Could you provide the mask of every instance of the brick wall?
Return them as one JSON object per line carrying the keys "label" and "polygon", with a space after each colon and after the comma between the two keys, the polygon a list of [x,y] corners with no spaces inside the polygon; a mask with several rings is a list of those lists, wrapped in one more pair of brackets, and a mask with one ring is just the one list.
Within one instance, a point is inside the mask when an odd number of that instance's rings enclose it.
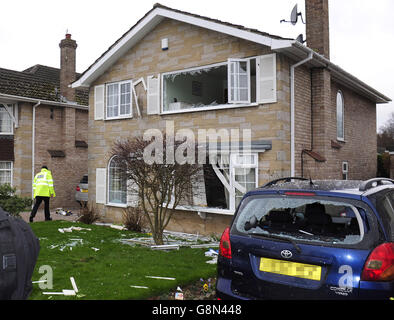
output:
{"label": "brick wall", "polygon": [[305,0],[306,26],[306,34],[307,46],[322,55],[329,59],[330,57],[329,29],[329,11],[328,0]]}
{"label": "brick wall", "polygon": [[[83,111],[72,108],[55,108],[44,106],[39,106],[36,111],[36,142],[35,146],[36,150],[36,161],[35,171],[38,172],[45,163],[52,172],[54,181],[56,196],[51,202],[53,208],[59,207],[72,208],[78,206],[74,198],[75,188],[82,176],[88,172],[87,163],[87,148],[75,148],[75,140],[82,140],[87,141],[87,121],[88,116],[87,111]],[[51,157],[47,150],[61,150],[65,153],[65,157],[59,158]],[[51,108],[53,111],[53,119],[50,118]]]}
{"label": "brick wall", "polygon": [[[316,179],[342,179],[342,162],[347,161],[349,165],[348,179],[367,179],[375,177],[377,169],[376,152],[377,145],[376,134],[376,104],[333,81],[329,81],[329,89],[319,90],[317,84],[322,81],[323,75],[312,72],[313,88],[313,101],[317,104],[313,104],[313,150],[323,156],[327,161],[319,163],[304,153],[304,176]],[[296,90],[296,166],[296,175],[301,176],[301,153],[304,148],[309,149],[311,145],[310,128],[311,109],[310,94],[307,90]],[[336,98],[338,90],[342,92],[344,100],[345,141],[337,141],[336,114]],[[306,88],[310,87],[309,71],[305,69],[297,71],[296,75],[299,86]],[[331,141],[336,142],[341,148],[332,148]]]}
{"label": "brick wall", "polygon": [[[143,134],[146,129],[151,128],[165,129],[165,120],[175,121],[175,130],[183,128],[192,129],[196,134],[198,129],[222,128],[231,129],[252,129],[252,139],[263,139],[272,141],[272,150],[259,154],[259,184],[290,174],[290,144],[289,73],[288,60],[277,54],[277,73],[278,103],[251,107],[165,115],[146,115],[146,94],[140,84],[137,88],[139,106],[142,111],[142,118],[138,118],[135,113],[135,119],[102,121],[94,121],[94,111],[89,114],[89,200],[95,202],[96,168],[107,168],[111,147],[115,140]],[[89,100],[90,110],[94,110],[94,86],[110,82],[131,79],[146,78],[150,75],[227,61],[228,58],[241,58],[269,54],[270,50],[266,47],[230,36],[172,20],[165,19],[152,31],[105,72],[91,87]],[[222,233],[222,220],[229,222],[232,218],[218,215],[211,215],[211,219],[203,220],[194,212],[184,212],[175,216],[172,227],[178,230],[185,228],[177,219],[189,219],[200,232],[210,232],[217,226],[216,233]],[[103,214],[112,221],[121,221],[121,209],[108,206],[98,206]],[[164,36],[169,39],[169,50],[161,51],[161,40]],[[187,230],[191,231],[194,227],[190,225]]]}
{"label": "brick wall", "polygon": [[[87,142],[88,114],[87,110],[78,110],[71,108],[67,108],[44,105],[40,105],[36,110],[35,167],[34,174],[38,173],[41,169],[41,165],[47,165],[53,174],[56,197],[51,200],[51,208],[62,207],[66,209],[79,207],[74,198],[75,187],[84,174],[88,172],[87,164],[88,152],[86,148],[75,148],[75,140],[82,140]],[[13,182],[19,193],[25,196],[31,196],[32,184],[31,178],[32,158],[32,104],[22,102],[19,106],[19,127],[15,131],[15,157]],[[49,154],[47,150],[62,150],[65,154],[65,158],[54,158]]]}

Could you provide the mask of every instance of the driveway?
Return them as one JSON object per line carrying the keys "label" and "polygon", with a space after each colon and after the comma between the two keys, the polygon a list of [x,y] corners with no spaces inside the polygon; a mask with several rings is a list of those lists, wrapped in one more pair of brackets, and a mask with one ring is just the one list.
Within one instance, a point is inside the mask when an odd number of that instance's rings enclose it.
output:
{"label": "driveway", "polygon": [[[60,214],[56,214],[56,210],[52,209],[51,211],[50,209],[52,221],[53,220],[57,220],[76,221],[78,218],[79,213],[80,209],[70,210],[73,214],[69,216],[64,216]],[[34,222],[44,221],[45,219],[44,215],[44,211],[43,209],[39,209],[34,219]],[[29,210],[28,212],[24,212],[20,213],[20,215],[23,219],[24,221],[29,222],[30,212]]]}

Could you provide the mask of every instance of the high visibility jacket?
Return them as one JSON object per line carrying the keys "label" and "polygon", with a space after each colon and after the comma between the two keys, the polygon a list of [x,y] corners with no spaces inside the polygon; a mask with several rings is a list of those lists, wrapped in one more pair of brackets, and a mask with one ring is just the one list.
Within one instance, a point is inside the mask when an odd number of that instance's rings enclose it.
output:
{"label": "high visibility jacket", "polygon": [[56,196],[53,185],[53,180],[52,176],[51,171],[47,170],[48,169],[43,168],[40,173],[37,174],[34,179],[33,184],[34,198],[37,196],[49,197],[51,196],[55,197]]}

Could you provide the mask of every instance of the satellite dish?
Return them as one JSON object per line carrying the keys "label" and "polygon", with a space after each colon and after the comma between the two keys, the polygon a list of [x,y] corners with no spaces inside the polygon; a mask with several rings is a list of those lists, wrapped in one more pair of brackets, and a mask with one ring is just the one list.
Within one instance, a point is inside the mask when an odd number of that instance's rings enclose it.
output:
{"label": "satellite dish", "polygon": [[304,43],[305,42],[303,38],[303,34],[301,34],[296,38],[296,42],[297,41],[301,43]]}
{"label": "satellite dish", "polygon": [[291,12],[290,21],[288,21],[284,20],[284,19],[280,21],[281,23],[284,22],[291,23],[292,25],[296,25],[298,21],[298,16],[301,16],[301,19],[304,24],[306,24],[305,23],[302,17],[302,13],[300,12],[298,12],[298,5],[296,4],[292,10]]}
{"label": "satellite dish", "polygon": [[298,5],[296,4],[293,9],[291,13],[291,14],[290,23],[291,21],[292,25],[295,25],[297,23],[298,19]]}

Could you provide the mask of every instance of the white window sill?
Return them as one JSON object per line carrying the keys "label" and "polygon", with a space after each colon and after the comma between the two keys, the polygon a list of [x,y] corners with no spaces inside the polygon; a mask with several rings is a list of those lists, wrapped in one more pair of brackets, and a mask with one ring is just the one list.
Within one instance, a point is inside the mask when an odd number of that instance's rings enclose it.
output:
{"label": "white window sill", "polygon": [[337,136],[337,141],[340,142],[346,143],[345,139],[343,138],[338,138]]}
{"label": "white window sill", "polygon": [[112,117],[108,118],[108,117],[104,119],[105,121],[116,120],[128,119],[132,119],[134,117],[131,115],[124,115],[126,116]]}
{"label": "white window sill", "polygon": [[9,133],[5,132],[0,132],[0,135],[12,135],[15,133],[11,132],[7,132]]}
{"label": "white window sill", "polygon": [[217,110],[230,109],[237,108],[250,107],[254,107],[259,105],[259,103],[252,103],[248,104],[229,104],[223,105],[209,106],[193,108],[176,110],[166,111],[162,111],[161,115],[171,114],[184,113],[194,112],[205,111]]}
{"label": "white window sill", "polygon": [[107,203],[106,206],[113,207],[126,208],[127,206],[127,204],[111,203]]}
{"label": "white window sill", "polygon": [[234,215],[234,211],[227,209],[222,209],[205,207],[193,206],[177,206],[175,210],[187,211],[202,212],[219,214],[224,215]]}

